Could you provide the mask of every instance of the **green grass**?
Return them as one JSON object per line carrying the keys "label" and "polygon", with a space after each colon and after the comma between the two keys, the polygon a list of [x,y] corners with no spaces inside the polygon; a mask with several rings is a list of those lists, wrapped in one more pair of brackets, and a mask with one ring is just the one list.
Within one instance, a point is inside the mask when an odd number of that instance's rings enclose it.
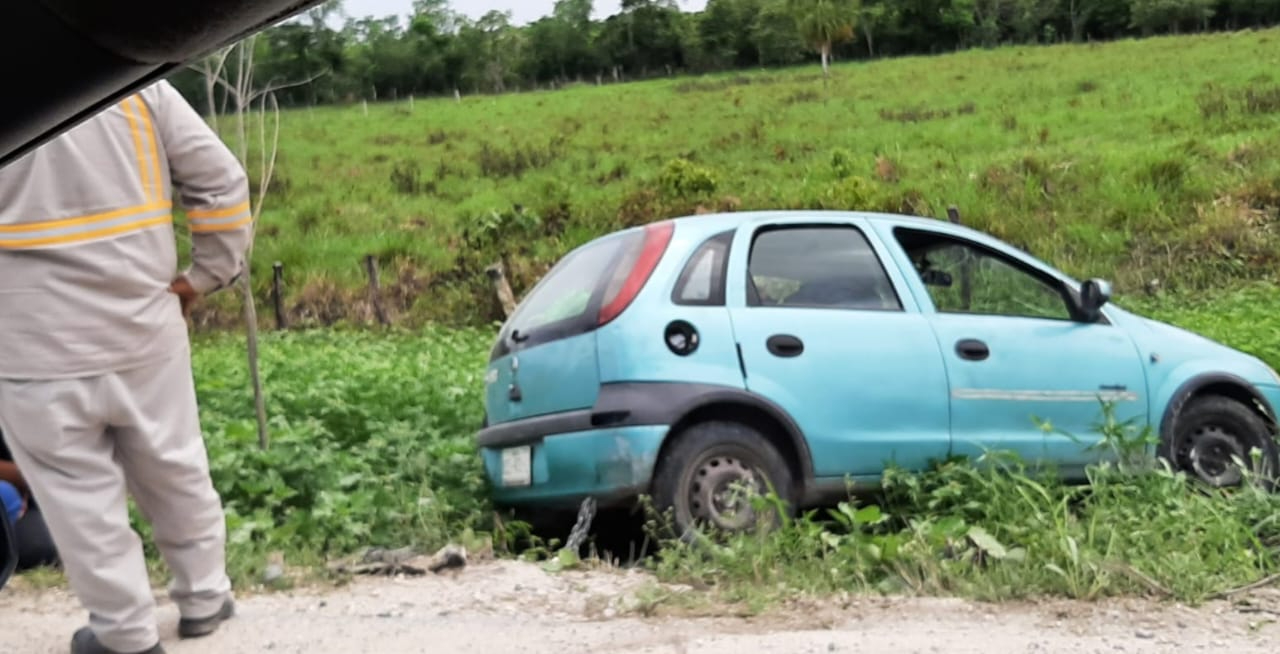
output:
{"label": "green grass", "polygon": [[[836,66],[830,88],[809,68],[487,97],[395,103],[289,111],[282,116],[281,159],[262,221],[254,264],[257,293],[265,303],[273,260],[285,263],[287,301],[296,319],[368,320],[361,257],[377,254],[397,320],[483,324],[500,313],[482,274],[483,266],[505,258],[518,294],[566,250],[608,230],[703,209],[814,208],[889,210],[940,216],[954,203],[968,223],[1024,247],[1078,277],[1101,276],[1117,280],[1121,292],[1139,291],[1155,280],[1164,288],[1209,289],[1276,275],[1280,193],[1280,30],[1088,44],[1009,48]],[[223,299],[213,320],[234,321],[236,303]]]}
{"label": "green grass", "polygon": [[271,334],[262,341],[261,371],[267,392],[271,442],[266,452],[259,449],[243,340],[226,336],[203,339],[196,346],[195,369],[214,482],[224,499],[233,572],[242,580],[255,579],[272,551],[285,552],[290,563],[307,565],[369,546],[411,546],[428,551],[465,534],[467,529],[490,526],[482,472],[472,441],[482,419],[482,379],[489,341],[484,332],[428,329],[414,333],[326,332]]}

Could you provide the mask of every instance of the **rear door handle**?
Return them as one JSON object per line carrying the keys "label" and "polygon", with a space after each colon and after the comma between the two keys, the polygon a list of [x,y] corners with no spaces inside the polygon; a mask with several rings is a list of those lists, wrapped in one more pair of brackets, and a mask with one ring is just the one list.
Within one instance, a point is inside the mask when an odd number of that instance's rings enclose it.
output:
{"label": "rear door handle", "polygon": [[982,341],[975,339],[962,339],[956,343],[956,351],[959,356],[964,359],[974,361],[980,361],[985,360],[990,356],[990,351],[987,345]]}
{"label": "rear door handle", "polygon": [[788,358],[796,357],[803,353],[804,349],[804,344],[800,339],[794,336],[783,334],[779,334],[770,337],[767,341],[766,345],[769,352],[779,357]]}

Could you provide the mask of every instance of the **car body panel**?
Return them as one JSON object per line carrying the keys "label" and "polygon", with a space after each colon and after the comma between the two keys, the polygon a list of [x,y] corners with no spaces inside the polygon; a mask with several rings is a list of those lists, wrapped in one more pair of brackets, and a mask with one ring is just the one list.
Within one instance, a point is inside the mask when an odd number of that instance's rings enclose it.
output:
{"label": "car body panel", "polygon": [[[694,252],[708,239],[724,231],[713,223],[703,224],[691,222],[677,225],[668,248],[668,253],[651,275],[649,282],[633,302],[633,309],[622,319],[616,320],[597,330],[599,376],[602,383],[625,381],[679,382],[720,385],[744,388],[729,311],[723,306],[677,305],[671,301],[671,290]],[[698,346],[691,354],[677,355],[668,348],[664,336],[665,328],[676,319],[686,321],[697,330]]]}
{"label": "car body panel", "polygon": [[491,424],[539,416],[569,410],[588,408],[595,402],[600,387],[595,333],[586,333],[524,349],[519,348],[489,363],[486,379],[486,410]]}
{"label": "car body panel", "polygon": [[493,499],[497,504],[512,506],[537,502],[563,503],[568,507],[583,497],[590,495],[606,496],[640,492],[647,486],[667,428],[661,425],[617,427],[548,435],[530,445],[532,482],[529,486],[505,487],[502,480],[502,450],[498,448],[483,448],[482,455],[486,475],[494,491]]}
{"label": "car body panel", "polygon": [[[858,314],[837,310],[754,308],[734,309],[735,331],[741,341],[749,391],[774,401],[793,417],[804,433],[812,452],[815,475],[871,474],[890,462],[909,468],[925,467],[930,459],[947,458],[950,448],[946,371],[929,325],[920,314],[869,312]],[[780,358],[767,351],[766,339],[780,333],[797,337],[804,343],[804,352],[795,358]]]}
{"label": "car body panel", "polygon": [[[736,235],[729,263],[729,306],[741,351],[748,389],[779,404],[798,423],[808,442],[816,477],[869,474],[881,470],[888,461],[913,469],[949,455],[947,376],[932,332],[913,301],[899,311],[762,306],[747,306],[746,282],[752,242],[759,230],[816,225],[852,227],[867,236],[867,222],[849,217],[800,216],[796,217],[769,217],[747,223]],[[781,358],[768,351],[766,341],[775,334],[794,336],[802,342],[805,350],[797,357]],[[872,252],[884,260],[883,250],[871,239]],[[891,283],[901,283],[901,275],[888,275]]]}
{"label": "car body panel", "polygon": [[[927,230],[965,240],[1061,285],[1072,302],[1079,298],[1080,283],[1029,254],[978,231],[934,219],[858,212],[774,211],[677,218],[668,250],[628,310],[594,332],[596,373],[575,366],[569,350],[586,350],[587,339],[533,360],[522,354],[521,380],[533,366],[552,370],[537,375],[540,384],[567,384],[566,374],[582,377],[569,392],[549,392],[537,418],[502,408],[503,358],[494,359],[486,404],[499,414],[481,434],[481,449],[493,482],[500,449],[519,443],[534,443],[534,486],[494,489],[497,504],[568,505],[587,496],[625,498],[649,492],[655,458],[686,418],[708,405],[754,407],[779,425],[798,456],[804,503],[844,491],[846,480],[875,483],[888,460],[910,469],[947,454],[974,455],[985,449],[1011,449],[1075,473],[1105,453],[1092,450],[1103,401],[1115,402],[1116,418],[1167,429],[1169,405],[1205,383],[1230,383],[1257,397],[1271,417],[1280,398],[1280,382],[1261,360],[1202,337],[1106,304],[1097,322],[939,312],[911,260],[894,236],[896,227]],[[862,230],[899,299],[901,311],[752,306],[746,282],[753,233],[764,226],[843,223]],[[672,291],[700,243],[734,229],[725,267],[723,305],[687,306],[672,302]],[[681,357],[664,343],[663,329],[675,319],[694,323],[701,339],[697,351]],[[782,358],[769,354],[764,342],[778,332],[800,336],[806,349],[800,357]],[[978,363],[957,356],[956,341],[978,337],[990,344],[991,357]],[[1033,415],[1082,440],[1040,430]],[[587,388],[593,383],[602,388],[590,406]]]}
{"label": "car body panel", "polygon": [[[1104,420],[1102,401],[1112,403],[1117,421],[1148,420],[1146,375],[1133,345],[1126,335],[1112,326],[991,316],[935,315],[932,324],[944,352],[951,388],[951,428],[955,455],[977,457],[987,450],[1011,450],[1030,463],[1053,463],[1074,476],[1084,465],[1097,460],[1098,452],[1090,448],[1102,439],[1097,427]],[[978,339],[988,344],[991,354],[985,361],[968,361],[957,354],[955,344],[965,339]]]}

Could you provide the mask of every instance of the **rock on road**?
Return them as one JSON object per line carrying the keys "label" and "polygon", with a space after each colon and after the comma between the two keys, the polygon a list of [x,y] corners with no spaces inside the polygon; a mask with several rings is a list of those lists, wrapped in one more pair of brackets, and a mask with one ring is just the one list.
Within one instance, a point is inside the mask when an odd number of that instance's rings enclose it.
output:
{"label": "rock on road", "polygon": [[[405,578],[362,577],[345,586],[239,596],[238,615],[210,637],[192,641],[176,640],[177,610],[158,592],[160,626],[166,651],[178,654],[339,651],[348,652],[567,654],[607,652],[634,654],[708,654],[837,652],[983,654],[1002,652],[1060,654],[1170,652],[1274,652],[1280,630],[1280,593],[1262,591],[1250,598],[1248,607],[1221,601],[1193,609],[1175,604],[1133,600],[1095,603],[1067,602],[985,604],[951,599],[862,597],[781,609],[755,617],[641,617],[631,609],[655,588],[644,573],[603,570],[548,573],[533,564],[504,561],[474,565],[458,573]],[[70,634],[86,620],[76,601],[65,589],[35,590],[19,584],[0,592],[0,649],[7,654],[67,653]]]}

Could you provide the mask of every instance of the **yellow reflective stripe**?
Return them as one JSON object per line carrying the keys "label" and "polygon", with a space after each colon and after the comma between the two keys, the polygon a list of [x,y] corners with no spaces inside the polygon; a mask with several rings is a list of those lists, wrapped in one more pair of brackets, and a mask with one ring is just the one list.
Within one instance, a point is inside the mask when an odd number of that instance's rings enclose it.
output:
{"label": "yellow reflective stripe", "polygon": [[145,135],[149,148],[150,176],[152,193],[150,199],[154,202],[158,202],[164,197],[163,180],[159,164],[157,137],[152,119],[149,112],[140,96],[136,95],[132,97],[138,108],[138,112],[145,130]]}
{"label": "yellow reflective stripe", "polygon": [[44,221],[5,225],[0,225],[0,234],[14,234],[72,227],[86,226],[136,214],[171,208],[172,202],[164,201],[119,209],[95,214]]}
{"label": "yellow reflective stripe", "polygon": [[205,219],[225,218],[249,211],[250,207],[248,200],[228,208],[209,210],[196,210],[188,211],[187,215],[190,220],[197,221]]}
{"label": "yellow reflective stripe", "polygon": [[130,97],[121,102],[120,106],[128,121],[134,143],[140,183],[143,193],[144,200],[151,201],[152,197],[148,190],[148,173],[150,168],[145,161],[145,152],[137,118],[129,103],[134,97]]}
{"label": "yellow reflective stripe", "polygon": [[192,223],[189,229],[194,233],[206,233],[228,231],[240,228],[251,223],[254,218],[250,215],[245,215],[244,217],[233,222],[223,222],[212,224]]}
{"label": "yellow reflective stripe", "polygon": [[161,216],[146,218],[140,220],[90,231],[38,238],[10,240],[0,240],[0,248],[13,249],[23,249],[41,246],[67,244],[87,241],[103,237],[138,231],[172,222],[172,214],[166,214]]}

